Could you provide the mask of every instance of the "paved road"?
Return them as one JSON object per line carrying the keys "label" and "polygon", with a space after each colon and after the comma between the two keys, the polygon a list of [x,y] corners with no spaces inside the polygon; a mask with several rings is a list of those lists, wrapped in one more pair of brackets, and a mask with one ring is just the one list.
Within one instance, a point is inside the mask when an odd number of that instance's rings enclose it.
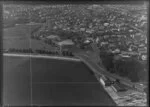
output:
{"label": "paved road", "polygon": [[23,106],[34,105],[44,106],[49,105],[91,105],[108,106],[112,106],[116,105],[109,95],[108,94],[97,80],[93,74],[93,73],[87,66],[80,62],[74,61],[71,62],[66,60],[46,59],[47,58],[32,57],[4,56],[3,61],[3,65],[4,89],[3,100],[5,105],[19,106]]}
{"label": "paved road", "polygon": [[[114,74],[112,74],[108,72],[104,69],[94,62],[85,54],[77,54],[77,55],[85,64],[89,66],[92,70],[93,71],[97,74],[102,75],[104,75],[115,80],[117,79],[121,80],[119,81],[124,84],[133,88],[133,89],[135,89],[139,91],[143,91],[143,88],[138,84],[133,83],[128,80],[125,79],[121,77]],[[138,87],[136,88],[134,88],[132,87],[134,86]]]}
{"label": "paved road", "polygon": [[[104,87],[105,89],[114,100],[117,104],[121,106],[124,105],[124,106],[133,105],[142,106],[140,105],[144,106],[146,105],[146,101],[147,102],[145,93],[141,92],[143,93],[133,90],[132,89],[133,88],[129,88],[129,90],[125,92],[117,92],[119,93],[114,92],[114,90],[110,87]],[[99,69],[98,66],[96,71],[96,63],[95,65],[89,58],[88,55],[84,54],[79,56],[81,57],[80,58],[91,68],[92,68],[92,71],[96,72],[96,75],[98,71],[98,74],[102,75],[105,74],[106,76],[110,76],[109,75],[103,72],[100,72],[102,71],[97,69]],[[132,96],[131,98],[130,94],[132,93],[136,93],[136,96]],[[130,92],[131,90],[133,91],[131,92]],[[93,66],[94,64],[95,66]],[[99,81],[99,78],[98,79]],[[123,96],[120,96],[121,95]],[[130,101],[127,101],[128,100]]]}

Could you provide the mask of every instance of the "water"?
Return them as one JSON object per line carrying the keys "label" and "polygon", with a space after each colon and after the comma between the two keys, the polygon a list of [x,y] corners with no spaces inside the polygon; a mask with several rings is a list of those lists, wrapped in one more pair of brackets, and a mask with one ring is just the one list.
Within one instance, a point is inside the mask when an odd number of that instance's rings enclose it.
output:
{"label": "water", "polygon": [[48,59],[34,58],[24,57],[4,56],[3,68],[4,84],[4,92],[3,97],[4,105],[11,105],[15,106],[28,105],[62,105],[115,105],[114,101],[111,99],[109,95],[105,92],[103,88],[100,84],[96,79],[91,70],[85,65],[81,62],[66,61],[62,60]]}

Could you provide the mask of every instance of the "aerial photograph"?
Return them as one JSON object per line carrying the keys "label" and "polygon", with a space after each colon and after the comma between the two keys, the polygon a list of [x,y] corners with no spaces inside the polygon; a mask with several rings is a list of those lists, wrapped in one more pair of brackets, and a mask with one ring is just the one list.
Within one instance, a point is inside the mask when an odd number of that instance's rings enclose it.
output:
{"label": "aerial photograph", "polygon": [[148,54],[147,50],[148,46],[148,6],[147,2],[136,4],[110,3],[106,4],[87,4],[73,4],[69,3],[59,4],[53,4],[47,3],[43,4],[29,3],[31,4],[15,3],[4,3],[2,5],[2,12],[3,26],[2,30],[3,54],[3,94],[2,99],[4,107],[17,106],[35,106],[39,107],[46,106],[148,106],[148,100],[147,102],[148,92]]}

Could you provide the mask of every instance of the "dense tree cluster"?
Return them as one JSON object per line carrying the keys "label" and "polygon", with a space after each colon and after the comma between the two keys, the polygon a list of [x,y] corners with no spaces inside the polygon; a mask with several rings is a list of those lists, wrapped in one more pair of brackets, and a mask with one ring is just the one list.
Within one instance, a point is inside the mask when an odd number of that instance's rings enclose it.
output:
{"label": "dense tree cluster", "polygon": [[19,49],[11,48],[7,51],[9,52],[13,52],[22,53],[33,53],[33,50],[31,48],[27,49]]}
{"label": "dense tree cluster", "polygon": [[147,72],[146,74],[147,71],[143,69],[145,68],[144,65],[145,64],[143,64],[139,61],[134,58],[121,58],[121,57],[117,59],[114,59],[114,57],[115,55],[108,53],[104,52],[99,56],[101,56],[103,65],[105,66],[108,72],[114,73],[122,77],[125,77],[129,79],[133,82],[145,81],[147,76],[146,77]]}
{"label": "dense tree cluster", "polygon": [[[30,48],[28,49],[19,49],[11,48],[7,51],[9,52],[20,53],[37,53],[42,54],[55,55],[61,55],[60,52],[56,51],[44,50],[42,50],[38,49],[34,51]],[[63,56],[67,56],[72,57],[74,56],[72,52],[65,50],[63,50],[62,53]]]}
{"label": "dense tree cluster", "polygon": [[62,51],[62,55],[65,56],[74,56],[72,52],[66,51]]}
{"label": "dense tree cluster", "polygon": [[101,50],[100,56],[102,60],[103,65],[105,66],[108,71],[113,72],[114,72],[114,68],[113,70],[114,66],[113,61],[114,54],[110,53],[108,53],[104,51],[102,52]]}
{"label": "dense tree cluster", "polygon": [[53,46],[57,46],[56,45],[52,40],[46,39],[45,38],[44,42],[49,45]]}
{"label": "dense tree cluster", "polygon": [[60,54],[56,51],[52,51],[44,50],[36,50],[35,49],[36,53],[45,54],[55,55],[59,55]]}

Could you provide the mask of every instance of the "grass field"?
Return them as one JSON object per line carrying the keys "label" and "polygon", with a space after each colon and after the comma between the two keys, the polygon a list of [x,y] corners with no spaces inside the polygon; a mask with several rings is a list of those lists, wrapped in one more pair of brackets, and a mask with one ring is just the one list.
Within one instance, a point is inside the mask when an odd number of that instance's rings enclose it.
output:
{"label": "grass field", "polygon": [[3,48],[6,49],[13,48],[22,49],[26,49],[30,48],[35,49],[46,49],[50,50],[53,49],[51,50],[55,49],[49,45],[48,45],[43,42],[38,40],[34,40],[30,38],[31,36],[31,32],[35,29],[41,25],[17,25],[14,27],[8,28],[4,28],[3,31]]}
{"label": "grass field", "polygon": [[3,96],[4,100],[4,105],[11,105],[15,106],[28,105],[34,104],[32,105],[88,105],[115,105],[115,104],[110,97],[105,91],[98,81],[96,79],[91,70],[82,63],[80,62],[67,61],[51,59],[34,58],[24,57],[4,56],[3,67],[4,88],[3,92],[4,92]]}

